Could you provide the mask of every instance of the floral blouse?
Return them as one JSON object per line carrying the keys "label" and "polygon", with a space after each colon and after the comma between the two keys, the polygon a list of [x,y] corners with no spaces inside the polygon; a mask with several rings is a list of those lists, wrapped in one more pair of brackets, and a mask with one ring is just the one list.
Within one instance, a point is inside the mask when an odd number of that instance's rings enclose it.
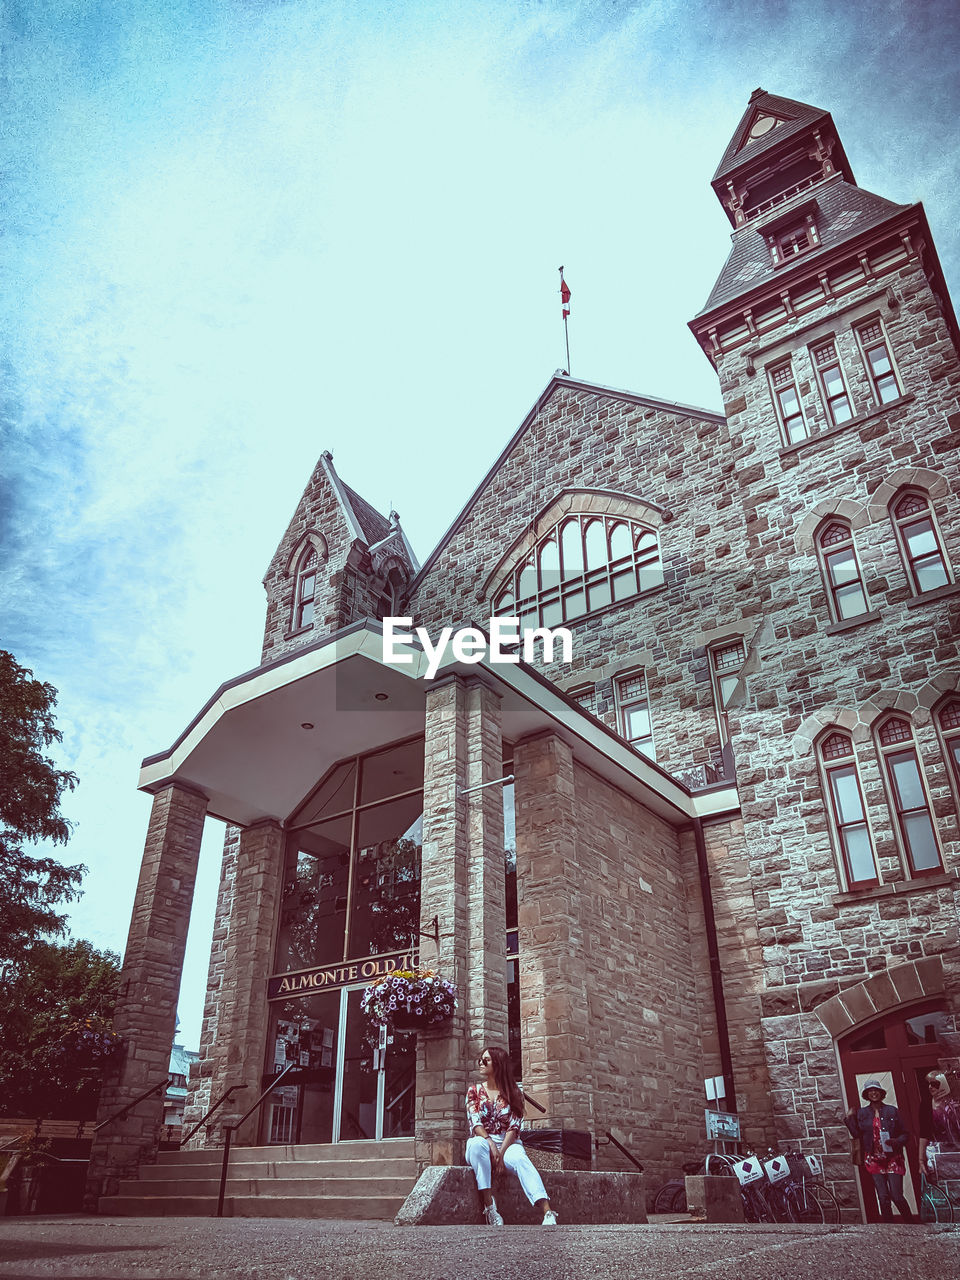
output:
{"label": "floral blouse", "polygon": [[471,1132],[478,1125],[483,1126],[490,1137],[504,1137],[508,1130],[515,1130],[519,1137],[523,1119],[513,1112],[509,1104],[501,1100],[498,1102],[490,1098],[483,1084],[470,1086],[466,1100],[466,1109]]}
{"label": "floral blouse", "polygon": [[873,1174],[891,1173],[905,1175],[905,1163],[903,1149],[889,1153],[883,1151],[881,1132],[882,1124],[879,1112],[875,1112],[873,1119],[873,1143],[871,1151],[864,1151],[864,1166],[868,1173]]}

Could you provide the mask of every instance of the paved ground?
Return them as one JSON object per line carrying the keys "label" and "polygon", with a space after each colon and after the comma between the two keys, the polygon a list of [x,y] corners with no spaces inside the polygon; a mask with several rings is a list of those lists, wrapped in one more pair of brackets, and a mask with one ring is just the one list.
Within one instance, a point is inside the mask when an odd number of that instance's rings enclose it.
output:
{"label": "paved ground", "polygon": [[56,1277],[60,1280],[374,1280],[618,1280],[695,1280],[865,1280],[953,1280],[960,1272],[960,1227],[864,1226],[719,1226],[697,1225],[513,1227],[462,1227],[398,1228],[394,1224],[260,1219],[118,1219],[61,1217],[0,1218],[0,1277]]}

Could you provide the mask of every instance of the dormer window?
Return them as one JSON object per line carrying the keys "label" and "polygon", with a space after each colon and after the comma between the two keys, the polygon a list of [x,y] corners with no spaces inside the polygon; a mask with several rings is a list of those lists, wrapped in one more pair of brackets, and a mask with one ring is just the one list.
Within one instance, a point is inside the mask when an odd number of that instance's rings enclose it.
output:
{"label": "dormer window", "polygon": [[768,237],[774,262],[779,265],[789,262],[794,258],[819,246],[820,242],[816,226],[811,214],[800,222],[793,223]]}

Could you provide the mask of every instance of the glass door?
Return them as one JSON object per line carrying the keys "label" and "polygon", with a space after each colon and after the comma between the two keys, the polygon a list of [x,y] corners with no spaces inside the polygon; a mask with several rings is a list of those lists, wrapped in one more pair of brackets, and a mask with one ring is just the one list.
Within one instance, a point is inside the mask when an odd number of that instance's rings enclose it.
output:
{"label": "glass door", "polygon": [[339,1141],[400,1137],[413,1135],[416,1064],[415,1036],[401,1034],[385,1036],[363,1014],[360,1007],[362,988],[346,991],[345,1027],[339,1114]]}

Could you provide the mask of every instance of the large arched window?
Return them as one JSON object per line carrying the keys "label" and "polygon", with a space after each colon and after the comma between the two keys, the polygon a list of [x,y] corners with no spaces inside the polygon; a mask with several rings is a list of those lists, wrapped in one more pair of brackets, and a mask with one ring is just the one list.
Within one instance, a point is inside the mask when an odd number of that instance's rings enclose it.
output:
{"label": "large arched window", "polygon": [[902,716],[890,716],[881,723],[876,734],[878,746],[883,762],[891,811],[894,817],[899,842],[905,854],[911,876],[942,871],[942,864],[931,808],[910,722]]}
{"label": "large arched window", "polygon": [[932,509],[926,494],[912,490],[900,495],[892,504],[891,512],[902,555],[913,592],[919,594],[945,585],[951,581],[946,557]]}
{"label": "large arched window", "polygon": [[851,738],[841,731],[832,731],[819,743],[819,760],[824,788],[827,796],[831,829],[839,852],[847,888],[858,888],[877,883],[878,878],[873,849]]}
{"label": "large arched window", "polygon": [[661,584],[663,579],[657,535],[652,529],[633,520],[585,513],[568,516],[548,531],[502,583],[493,600],[493,615],[519,617],[521,627],[559,625],[628,599]]}

